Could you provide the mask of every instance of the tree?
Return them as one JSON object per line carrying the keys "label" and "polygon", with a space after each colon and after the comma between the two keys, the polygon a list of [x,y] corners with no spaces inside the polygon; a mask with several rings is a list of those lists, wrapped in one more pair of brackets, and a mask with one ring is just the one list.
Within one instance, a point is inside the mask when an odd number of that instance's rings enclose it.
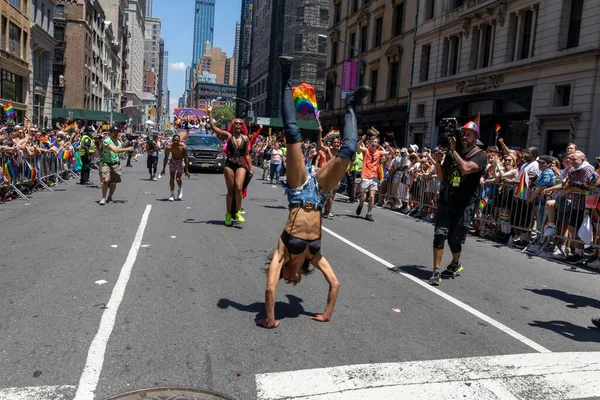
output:
{"label": "tree", "polygon": [[233,119],[235,118],[235,105],[225,105],[218,108],[213,108],[213,118],[218,121],[217,124],[219,126],[224,126],[228,127]]}

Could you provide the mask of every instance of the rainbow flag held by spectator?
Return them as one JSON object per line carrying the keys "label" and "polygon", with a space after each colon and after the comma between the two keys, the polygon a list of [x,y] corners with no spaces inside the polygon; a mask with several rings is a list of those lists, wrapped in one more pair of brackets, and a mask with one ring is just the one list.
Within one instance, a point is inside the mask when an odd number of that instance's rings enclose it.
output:
{"label": "rainbow flag held by spectator", "polygon": [[9,158],[6,163],[5,163],[3,168],[4,172],[4,176],[7,181],[7,182],[12,183],[16,178],[18,174],[17,164],[16,163],[13,158]]}
{"label": "rainbow flag held by spectator", "polygon": [[73,122],[65,127],[65,132],[70,132],[74,131],[77,127],[77,123],[75,122]]}
{"label": "rainbow flag held by spectator", "polygon": [[478,206],[479,211],[483,211],[487,204],[487,203],[486,199],[482,198],[483,199],[480,199]]}
{"label": "rainbow flag held by spectator", "polygon": [[526,179],[527,175],[526,171],[523,171],[520,178],[519,183],[515,192],[515,197],[516,197],[522,200],[525,198],[526,183]]}
{"label": "rainbow flag held by spectator", "polygon": [[12,103],[7,103],[3,108],[7,118],[11,118],[15,116],[15,111],[13,107]]}
{"label": "rainbow flag held by spectator", "polygon": [[31,184],[35,183],[37,177],[37,173],[35,169],[31,165],[28,161],[26,161],[25,166],[25,176],[29,181]]}
{"label": "rainbow flag held by spectator", "polygon": [[322,139],[324,142],[340,136],[340,134],[339,130],[332,130],[326,134]]}
{"label": "rainbow flag held by spectator", "polygon": [[371,127],[368,132],[369,136],[377,136],[378,138],[379,134],[379,131],[373,127]]}

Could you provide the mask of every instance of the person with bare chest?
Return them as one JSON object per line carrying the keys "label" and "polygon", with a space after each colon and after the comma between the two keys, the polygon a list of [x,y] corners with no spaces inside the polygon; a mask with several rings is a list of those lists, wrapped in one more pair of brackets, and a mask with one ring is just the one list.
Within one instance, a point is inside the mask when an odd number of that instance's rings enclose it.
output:
{"label": "person with bare chest", "polygon": [[170,189],[171,191],[169,201],[174,201],[175,199],[174,191],[175,185],[175,180],[177,181],[178,189],[177,199],[182,200],[183,193],[182,192],[182,175],[185,174],[189,178],[190,176],[188,167],[189,163],[187,149],[184,143],[181,142],[180,136],[176,134],[172,139],[172,143],[166,147],[164,159],[163,168],[161,175],[164,175],[167,164],[169,164],[170,180]]}

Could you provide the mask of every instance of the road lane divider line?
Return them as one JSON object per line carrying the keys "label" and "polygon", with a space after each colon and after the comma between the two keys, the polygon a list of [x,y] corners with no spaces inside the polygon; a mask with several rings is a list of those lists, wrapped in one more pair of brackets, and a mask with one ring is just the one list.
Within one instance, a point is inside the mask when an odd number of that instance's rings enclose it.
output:
{"label": "road lane divider line", "polygon": [[128,282],[139,251],[144,233],[152,206],[151,204],[147,205],[143,214],[128,255],[122,267],[118,278],[113,289],[109,300],[103,313],[98,330],[90,346],[84,368],[75,395],[74,400],[93,400],[102,369],[108,341],[115,325],[116,318],[119,307],[123,299]]}
{"label": "road lane divider line", "polygon": [[294,399],[299,400],[354,400],[367,399],[390,400],[417,400],[426,399],[449,400],[463,399],[494,400],[502,399],[513,400],[530,398],[554,400],[594,398],[600,394],[600,352],[568,352],[564,353],[534,353],[403,362],[348,365],[323,368],[259,374],[255,376],[258,400]]}
{"label": "road lane divider line", "polygon": [[543,353],[550,353],[551,351],[498,321],[479,311],[463,302],[432,286],[418,278],[412,275],[397,269],[395,265],[383,259],[345,238],[325,227],[321,227],[324,231],[369,257],[390,269],[392,269],[396,272],[434,294],[441,297],[446,300],[478,318],[495,327],[501,331],[509,335],[538,352]]}

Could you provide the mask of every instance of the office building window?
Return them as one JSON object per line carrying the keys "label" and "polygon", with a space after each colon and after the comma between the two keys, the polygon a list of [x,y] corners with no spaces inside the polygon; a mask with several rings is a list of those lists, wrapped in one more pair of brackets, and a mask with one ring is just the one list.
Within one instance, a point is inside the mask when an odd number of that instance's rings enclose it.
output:
{"label": "office building window", "polygon": [[57,41],[61,42],[64,41],[64,37],[65,29],[64,27],[60,27],[56,26],[54,29],[54,37]]}
{"label": "office building window", "polygon": [[299,22],[303,22],[304,20],[304,7],[302,6],[297,8],[296,21]]}
{"label": "office building window", "polygon": [[426,21],[432,19],[434,15],[434,8],[435,0],[426,0],[425,5],[425,9],[424,20]]}
{"label": "office building window", "polygon": [[534,54],[534,49],[537,19],[537,8],[528,8],[530,9],[519,11],[516,15],[512,14],[509,21],[509,38],[510,42],[509,51],[509,61],[515,61],[532,57]]}
{"label": "office building window", "polygon": [[361,27],[361,32],[360,45],[359,49],[361,53],[363,53],[367,51],[367,44],[368,26],[366,25]]}
{"label": "office building window", "polygon": [[444,39],[442,54],[442,62],[441,77],[450,76],[458,73],[459,67],[460,52],[461,42],[460,37],[456,36],[452,36]]}
{"label": "office building window", "polygon": [[21,57],[21,29],[16,25],[9,21],[9,52],[17,57]]}
{"label": "office building window", "polygon": [[581,26],[584,0],[571,0],[571,6],[566,47],[568,48],[577,47],[579,44]]}
{"label": "office building window", "polygon": [[351,8],[351,13],[353,13],[357,11],[358,9],[359,0],[350,0],[351,2],[352,7]]}
{"label": "office building window", "polygon": [[12,101],[19,102],[23,102],[23,78],[20,76],[5,70],[1,70],[0,81],[0,98],[6,99]]}
{"label": "office building window", "polygon": [[324,54],[326,53],[327,45],[327,39],[322,37],[318,37],[318,49],[319,53]]}
{"label": "office building window", "polygon": [[295,43],[294,47],[296,51],[302,51],[302,46],[303,38],[302,34],[296,34],[295,37]]}
{"label": "office building window", "polygon": [[393,99],[397,97],[398,88],[399,72],[399,62],[394,62],[389,64],[389,88],[388,99]]}
{"label": "office building window", "polygon": [[65,17],[64,16],[64,5],[56,5],[55,8],[55,16],[61,18]]}
{"label": "office building window", "polygon": [[16,8],[20,10],[21,6],[21,0],[9,0],[9,3],[13,5]]}
{"label": "office building window", "polygon": [[370,84],[372,88],[372,91],[370,97],[370,103],[376,103],[377,99],[377,95],[378,75],[378,70],[374,70],[372,71],[371,72],[371,82]]}
{"label": "office building window", "polygon": [[332,65],[333,65],[337,64],[338,58],[338,43],[336,42],[332,42]]}
{"label": "office building window", "polygon": [[393,27],[394,37],[401,35],[403,30],[404,7],[404,3],[403,3],[396,5],[394,8],[394,12],[393,19],[394,23]]}
{"label": "office building window", "polygon": [[423,104],[418,104],[417,107],[416,118],[424,118],[425,110],[425,105]]}
{"label": "office building window", "polygon": [[375,30],[374,47],[378,47],[382,44],[382,40],[383,18],[377,18],[375,22]]}
{"label": "office building window", "polygon": [[553,107],[564,107],[569,106],[570,102],[571,94],[571,87],[570,83],[565,85],[559,85],[555,86],[554,93],[553,103]]}
{"label": "office building window", "polygon": [[451,10],[459,7],[463,4],[463,0],[449,0]]}
{"label": "office building window", "polygon": [[335,4],[334,9],[334,24],[338,23],[340,21],[341,17],[341,2],[339,2]]}
{"label": "office building window", "polygon": [[421,82],[427,81],[428,77],[430,61],[431,45],[427,44],[429,45],[424,45],[422,46],[421,55],[421,60],[419,80]]}
{"label": "office building window", "polygon": [[472,50],[471,69],[485,68],[491,65],[492,55],[492,50],[494,39],[495,25],[492,23],[473,28],[472,39]]}
{"label": "office building window", "polygon": [[320,17],[321,23],[325,23],[325,25],[328,21],[329,15],[329,10],[325,8],[321,8],[320,11]]}
{"label": "office building window", "polygon": [[355,57],[356,56],[354,48],[352,48],[356,46],[356,32],[351,32],[350,35],[349,44],[353,47],[349,47],[349,57],[350,59]]}

